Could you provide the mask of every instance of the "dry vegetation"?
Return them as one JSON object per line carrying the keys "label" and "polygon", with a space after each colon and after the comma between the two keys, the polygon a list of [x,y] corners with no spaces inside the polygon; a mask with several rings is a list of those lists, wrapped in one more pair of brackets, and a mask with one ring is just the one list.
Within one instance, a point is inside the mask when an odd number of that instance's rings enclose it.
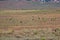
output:
{"label": "dry vegetation", "polygon": [[60,10],[0,10],[0,40],[60,40]]}

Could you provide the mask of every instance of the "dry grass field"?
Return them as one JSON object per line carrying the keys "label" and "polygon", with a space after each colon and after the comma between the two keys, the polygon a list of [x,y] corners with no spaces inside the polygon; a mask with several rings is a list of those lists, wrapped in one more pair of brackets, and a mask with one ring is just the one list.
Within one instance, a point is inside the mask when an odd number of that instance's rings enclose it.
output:
{"label": "dry grass field", "polygon": [[60,40],[60,10],[56,9],[57,10],[51,9],[53,10],[0,10],[0,40]]}

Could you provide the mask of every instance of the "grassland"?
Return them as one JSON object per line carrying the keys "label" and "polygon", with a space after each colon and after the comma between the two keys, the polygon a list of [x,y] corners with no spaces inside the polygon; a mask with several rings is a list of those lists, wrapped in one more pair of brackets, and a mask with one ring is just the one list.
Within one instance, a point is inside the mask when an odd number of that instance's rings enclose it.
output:
{"label": "grassland", "polygon": [[50,10],[0,10],[0,40],[60,40],[60,10],[58,9],[54,10],[54,9]]}

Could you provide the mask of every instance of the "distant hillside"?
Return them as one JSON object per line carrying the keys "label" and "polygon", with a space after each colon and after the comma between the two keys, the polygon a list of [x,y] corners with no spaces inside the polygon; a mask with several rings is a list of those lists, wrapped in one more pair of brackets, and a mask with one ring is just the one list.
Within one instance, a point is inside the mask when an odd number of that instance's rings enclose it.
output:
{"label": "distant hillside", "polygon": [[44,3],[38,2],[26,1],[0,1],[0,9],[50,9],[54,8],[52,9],[59,8],[60,8],[60,3],[58,3],[46,2]]}

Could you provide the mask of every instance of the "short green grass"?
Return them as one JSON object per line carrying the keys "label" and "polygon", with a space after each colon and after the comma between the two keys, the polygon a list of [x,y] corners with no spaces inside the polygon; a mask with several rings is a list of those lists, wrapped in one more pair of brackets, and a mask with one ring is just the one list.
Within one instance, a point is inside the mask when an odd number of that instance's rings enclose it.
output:
{"label": "short green grass", "polygon": [[17,14],[15,13],[20,14],[39,14],[44,13],[42,14],[47,13],[60,13],[60,11],[58,10],[0,10],[0,14],[7,14],[5,15],[10,14],[8,15],[13,14]]}

